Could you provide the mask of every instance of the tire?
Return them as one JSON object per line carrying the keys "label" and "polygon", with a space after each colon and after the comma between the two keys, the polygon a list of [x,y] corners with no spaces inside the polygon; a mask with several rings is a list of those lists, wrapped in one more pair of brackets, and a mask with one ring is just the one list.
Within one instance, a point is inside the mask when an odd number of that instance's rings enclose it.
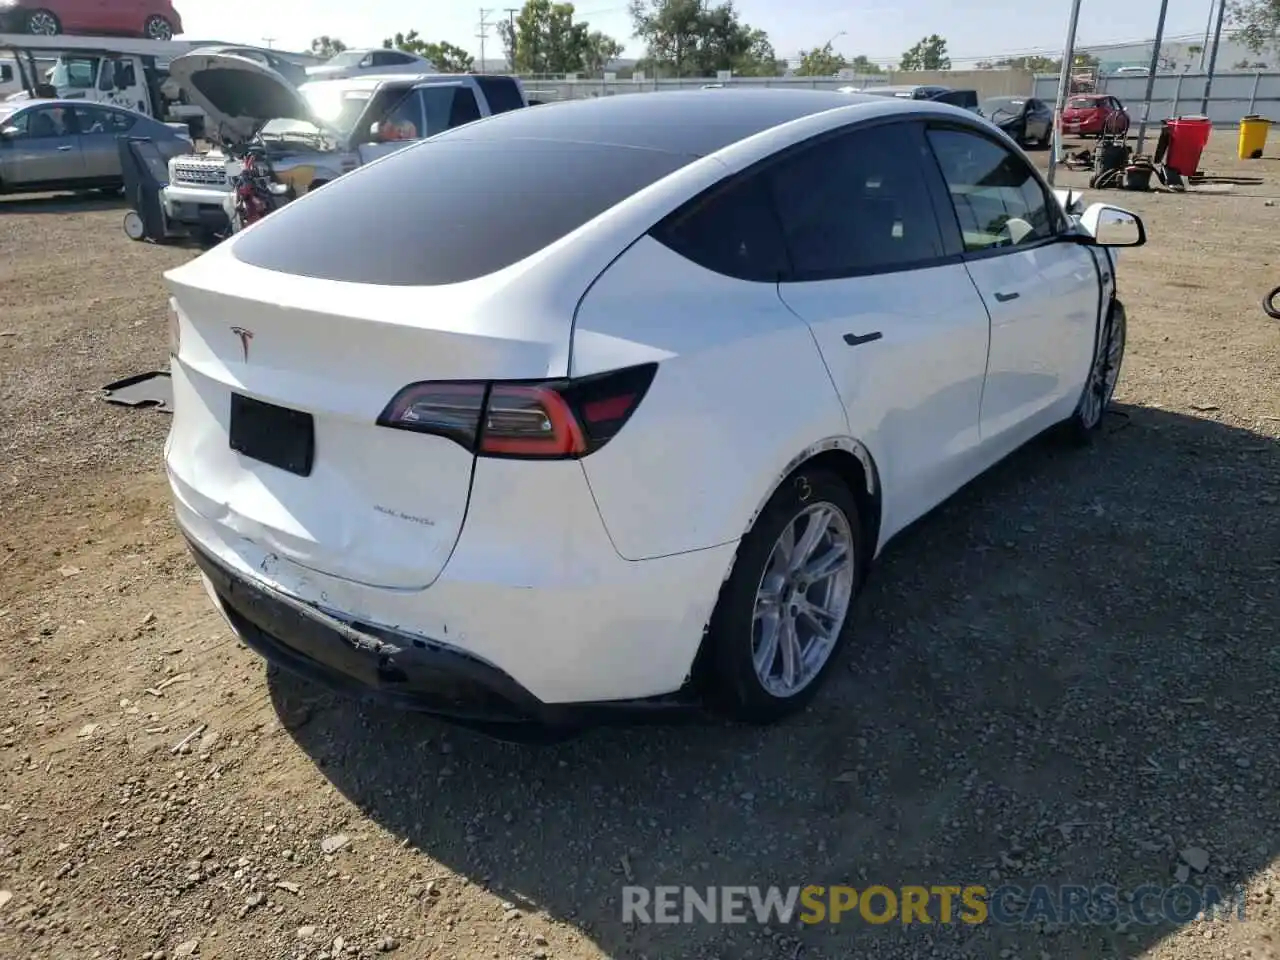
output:
{"label": "tire", "polygon": [[59,18],[49,10],[41,8],[32,11],[27,15],[26,24],[26,33],[33,35],[42,35],[47,36],[60,35],[63,31]]}
{"label": "tire", "polygon": [[[798,712],[809,702],[834,664],[850,630],[854,600],[864,578],[867,555],[857,501],[847,484],[828,470],[801,467],[775,492],[740,545],[731,574],[722,588],[699,659],[698,678],[709,706],[722,715],[747,723],[768,724]],[[792,584],[783,573],[782,554],[776,551],[784,534],[790,532],[797,547],[804,545],[804,533],[820,517],[828,529],[808,556],[811,562],[843,552],[848,556],[829,577],[815,579],[806,595],[795,594],[796,604],[779,601],[790,599]],[[794,612],[806,601],[827,609],[825,639],[820,639],[816,627],[822,620]],[[767,633],[772,626],[774,640],[770,656]],[[776,611],[756,619],[757,608]],[[800,650],[800,658],[786,656],[786,650]],[[795,646],[785,643],[785,636],[796,636]],[[760,598],[766,593],[775,598],[771,603]],[[793,668],[788,686],[787,664]],[[757,670],[757,655],[763,666]]]}
{"label": "tire", "polygon": [[1094,358],[1084,389],[1075,411],[1065,424],[1068,439],[1076,445],[1081,446],[1091,443],[1101,431],[1107,409],[1111,402],[1119,377],[1124,355],[1127,333],[1127,320],[1125,308],[1118,299],[1113,299],[1095,347]]}
{"label": "tire", "polygon": [[147,18],[143,26],[143,35],[146,39],[167,41],[173,39],[173,25],[168,19],[160,15],[152,15]]}

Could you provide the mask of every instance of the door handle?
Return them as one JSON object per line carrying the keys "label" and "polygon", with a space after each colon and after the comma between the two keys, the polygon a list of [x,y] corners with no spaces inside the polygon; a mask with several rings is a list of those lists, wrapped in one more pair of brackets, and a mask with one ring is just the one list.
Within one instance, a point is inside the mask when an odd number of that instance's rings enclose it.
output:
{"label": "door handle", "polygon": [[850,333],[845,334],[843,337],[844,342],[851,346],[855,346],[875,341],[882,338],[882,332],[875,332],[863,335],[857,335]]}
{"label": "door handle", "polygon": [[1008,293],[996,292],[994,295],[996,300],[1001,303],[1010,301],[1018,298],[1021,295],[1017,292]]}
{"label": "door handle", "polygon": [[73,150],[73,146],[67,145],[62,145],[57,147],[57,151],[62,152],[69,152]]}

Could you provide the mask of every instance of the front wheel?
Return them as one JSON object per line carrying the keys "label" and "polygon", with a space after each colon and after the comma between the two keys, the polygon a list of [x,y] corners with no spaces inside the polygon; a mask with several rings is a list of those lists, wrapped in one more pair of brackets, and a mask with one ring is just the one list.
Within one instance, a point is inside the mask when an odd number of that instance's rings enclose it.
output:
{"label": "front wheel", "polygon": [[1106,410],[1110,404],[1118,381],[1126,344],[1127,322],[1124,306],[1117,298],[1112,303],[1098,339],[1093,364],[1076,410],[1067,423],[1070,436],[1077,443],[1089,443],[1101,429]]}
{"label": "front wheel", "polygon": [[753,723],[770,723],[797,712],[808,702],[829,670],[847,634],[854,597],[862,581],[864,552],[859,511],[853,493],[839,477],[823,469],[800,469],[775,493],[743,540],[712,617],[701,661],[701,676],[711,705],[731,718]]}

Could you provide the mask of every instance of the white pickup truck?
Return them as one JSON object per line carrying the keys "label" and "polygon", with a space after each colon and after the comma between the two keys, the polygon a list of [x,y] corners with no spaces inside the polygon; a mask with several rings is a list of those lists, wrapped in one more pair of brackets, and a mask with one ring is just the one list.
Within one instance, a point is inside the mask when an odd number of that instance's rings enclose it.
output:
{"label": "white pickup truck", "polygon": [[529,105],[519,80],[505,76],[433,74],[384,74],[308,82],[296,87],[265,64],[233,53],[206,47],[172,60],[169,75],[180,85],[187,99],[201,107],[208,119],[207,139],[224,146],[206,153],[176,157],[169,162],[169,183],[161,193],[167,219],[210,234],[225,230],[230,219],[231,183],[241,163],[232,158],[251,142],[263,145],[277,179],[298,196],[411,142],[489,115]]}

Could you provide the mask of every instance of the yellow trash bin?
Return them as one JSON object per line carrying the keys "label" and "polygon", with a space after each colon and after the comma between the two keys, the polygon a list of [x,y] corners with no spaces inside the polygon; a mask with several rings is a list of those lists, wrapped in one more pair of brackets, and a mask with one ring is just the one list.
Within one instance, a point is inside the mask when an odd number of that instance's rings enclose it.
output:
{"label": "yellow trash bin", "polygon": [[1262,157],[1271,121],[1258,116],[1248,116],[1241,120],[1239,126],[1238,155],[1239,159],[1257,159]]}

